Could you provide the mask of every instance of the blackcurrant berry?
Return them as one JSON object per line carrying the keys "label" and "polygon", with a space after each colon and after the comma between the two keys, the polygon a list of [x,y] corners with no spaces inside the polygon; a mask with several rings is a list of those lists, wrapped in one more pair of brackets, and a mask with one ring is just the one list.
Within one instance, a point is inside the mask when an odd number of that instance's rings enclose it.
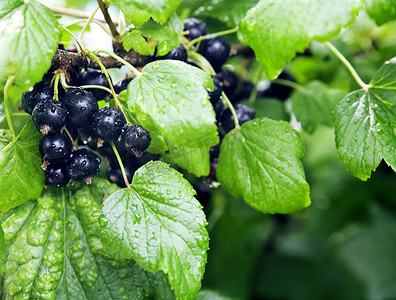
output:
{"label": "blackcurrant berry", "polygon": [[[117,184],[120,187],[126,187],[126,184],[123,177],[121,169],[118,164],[116,165],[110,165],[106,170],[106,175],[109,182]],[[136,169],[128,165],[124,165],[124,168],[128,182],[131,182],[133,176]]]}
{"label": "blackcurrant berry", "polygon": [[[290,95],[293,89],[291,87],[284,85],[276,83],[271,83],[269,87],[266,89],[257,92],[257,98],[263,98],[268,97],[280,99],[281,101],[285,101]],[[290,75],[285,72],[281,72],[277,79],[280,79],[295,82],[296,80]]]}
{"label": "blackcurrant berry", "polygon": [[223,90],[228,97],[232,98],[235,91],[238,84],[238,79],[237,75],[233,72],[228,70],[222,70],[222,71],[217,74],[217,75],[222,82],[223,84]]}
{"label": "blackcurrant berry", "polygon": [[45,100],[49,100],[53,98],[53,89],[50,84],[46,83],[48,82],[41,82],[37,83],[31,91],[26,92],[22,94],[22,107],[26,113],[31,114],[35,106],[41,101]]}
{"label": "blackcurrant berry", "polygon": [[177,48],[175,48],[172,50],[167,54],[166,55],[157,57],[157,59],[162,59],[178,60],[180,61],[187,62],[187,60],[188,56],[187,51],[181,43]]}
{"label": "blackcurrant berry", "polygon": [[209,99],[213,106],[215,104],[219,101],[223,88],[222,87],[222,84],[218,77],[216,75],[212,76],[214,87],[213,91],[209,90],[208,92],[209,96]]}
{"label": "blackcurrant berry", "polygon": [[124,79],[120,81],[116,84],[114,85],[114,89],[117,94],[118,94],[127,89],[128,85],[132,80],[132,78],[128,78]]}
{"label": "blackcurrant berry", "polygon": [[142,126],[138,124],[133,126],[127,125],[123,128],[121,136],[121,142],[124,147],[128,150],[132,152],[139,158],[145,150],[150,146],[151,138],[149,132],[142,127]]}
{"label": "blackcurrant berry", "polygon": [[51,99],[49,100],[44,100],[38,103],[35,107],[32,113],[32,119],[35,126],[42,134],[47,134],[50,132],[54,132],[58,131],[65,125],[68,113],[66,109],[63,104],[55,100]]}
{"label": "blackcurrant berry", "polygon": [[70,179],[63,165],[56,165],[50,164],[44,172],[46,180],[46,184],[53,185],[57,187],[61,187],[66,185],[70,180]]}
{"label": "blackcurrant berry", "polygon": [[229,42],[225,39],[221,37],[216,37],[203,40],[200,45],[198,51],[201,54],[207,59],[214,69],[218,69],[228,60],[230,51],[230,46]]}
{"label": "blackcurrant berry", "polygon": [[249,99],[249,98],[255,87],[253,83],[249,81],[243,81],[241,85],[238,93],[230,98],[231,102],[234,103],[242,100]]}
{"label": "blackcurrant berry", "polygon": [[72,153],[71,157],[69,161],[66,165],[66,171],[70,178],[76,181],[84,181],[88,184],[90,183],[92,178],[100,171],[99,166],[101,162],[101,158],[97,155],[90,151],[86,149],[78,149]]}
{"label": "blackcurrant berry", "polygon": [[[240,125],[241,125],[246,122],[255,118],[255,110],[243,104],[239,104],[235,106],[235,111]],[[232,130],[235,126],[234,119],[234,117],[229,109],[225,109],[221,115],[220,120],[222,126],[225,131],[228,132]]]}
{"label": "blackcurrant berry", "polygon": [[188,40],[192,40],[201,36],[209,34],[208,33],[208,31],[204,23],[199,20],[195,18],[184,19],[184,31],[189,31],[189,33],[185,36]]}
{"label": "blackcurrant berry", "polygon": [[69,114],[68,113],[67,123],[68,127],[77,128],[83,128],[92,125],[93,116],[99,109],[99,107],[96,99],[91,92],[84,90],[80,88],[70,88],[63,97],[62,102],[66,108]]}
{"label": "blackcurrant berry", "polygon": [[83,128],[79,130],[79,134],[78,137],[79,137],[78,141],[79,145],[86,146],[87,146],[93,150],[96,150],[97,148],[97,144],[98,140],[95,134],[92,129],[88,128]]}
{"label": "blackcurrant berry", "polygon": [[120,135],[123,128],[126,122],[125,118],[121,111],[113,107],[105,107],[95,113],[93,120],[93,130],[98,137],[105,141],[111,141],[117,139]]}
{"label": "blackcurrant berry", "polygon": [[[91,68],[87,68],[79,77],[79,85],[96,85],[105,87],[110,88],[109,83],[104,73],[100,70],[93,69]],[[91,88],[93,89],[86,89],[88,90],[99,100],[105,99],[106,97],[110,95],[109,93],[101,89],[95,88]]]}
{"label": "blackcurrant berry", "polygon": [[67,161],[70,157],[72,149],[72,143],[69,137],[64,133],[57,133],[49,134],[43,137],[40,141],[39,146],[39,150],[41,154],[43,160],[55,164]]}

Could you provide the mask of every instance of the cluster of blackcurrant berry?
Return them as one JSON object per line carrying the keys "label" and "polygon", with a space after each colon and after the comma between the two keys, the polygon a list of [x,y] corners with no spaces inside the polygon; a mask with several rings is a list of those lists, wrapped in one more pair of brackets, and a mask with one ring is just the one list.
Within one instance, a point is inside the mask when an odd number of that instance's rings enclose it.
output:
{"label": "cluster of blackcurrant berry", "polygon": [[[58,187],[66,185],[71,179],[77,181],[85,181],[88,185],[94,176],[100,171],[99,166],[103,159],[93,151],[100,152],[109,166],[106,172],[110,181],[121,186],[126,186],[118,161],[111,145],[112,142],[125,163],[125,172],[129,182],[135,170],[139,167],[139,163],[128,163],[132,156],[141,157],[144,151],[149,147],[151,139],[149,132],[140,125],[132,125],[128,123],[123,113],[115,107],[107,106],[99,109],[98,100],[107,99],[111,96],[108,92],[99,88],[92,88],[93,85],[109,87],[109,83],[105,75],[99,70],[87,68],[80,75],[77,71],[69,73],[71,86],[64,89],[59,89],[59,100],[54,99],[54,88],[46,76],[31,91],[25,92],[22,96],[22,107],[27,113],[32,115],[33,122],[38,131],[44,135],[40,141],[39,148],[42,158],[42,165],[46,179],[46,184],[54,185]],[[126,88],[130,79],[126,79],[113,86],[117,94]],[[89,89],[84,89],[80,86],[91,86]],[[84,146],[77,149],[77,145]]]}

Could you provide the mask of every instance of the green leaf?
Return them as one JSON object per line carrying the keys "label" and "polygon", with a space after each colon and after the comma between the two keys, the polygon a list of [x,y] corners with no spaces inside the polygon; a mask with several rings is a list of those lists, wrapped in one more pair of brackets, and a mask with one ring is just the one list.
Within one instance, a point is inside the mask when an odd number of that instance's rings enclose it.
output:
{"label": "green leaf", "polygon": [[197,300],[229,300],[232,298],[225,297],[213,291],[207,290],[203,290],[201,291],[200,291],[197,297]]}
{"label": "green leaf", "polygon": [[242,196],[247,204],[264,213],[290,213],[310,205],[309,187],[306,181],[302,164],[300,160],[304,153],[304,144],[299,134],[291,128],[288,123],[281,121],[275,121],[263,118],[253,120],[245,123],[238,129],[234,129],[225,136],[221,146],[218,165],[216,171],[218,179],[229,192],[235,196]]}
{"label": "green leaf", "polygon": [[266,117],[274,120],[278,120],[289,121],[290,117],[285,107],[285,103],[275,98],[259,98],[252,103],[248,101],[242,101],[241,103],[253,108],[256,112],[256,118]]}
{"label": "green leaf", "polygon": [[255,52],[256,56],[263,66],[268,79],[272,79],[276,77],[283,68],[285,63],[289,61],[295,56],[297,52],[303,52],[312,40],[312,38],[321,42],[326,41],[337,35],[343,27],[347,26],[352,23],[361,5],[360,0],[319,0],[315,1],[295,0],[286,0],[282,1],[272,0],[261,0],[255,8],[249,11],[246,17],[241,21],[240,26],[239,36],[241,40],[249,45]]}
{"label": "green leaf", "polygon": [[95,178],[92,186],[85,186],[81,184],[72,185],[62,190],[49,187],[37,201],[30,201],[0,216],[0,218],[6,241],[5,272],[2,288],[5,298],[30,299],[56,298],[69,299],[120,299],[124,297],[128,299],[144,299],[148,298],[173,299],[169,285],[163,273],[152,274],[144,271],[134,262],[122,266],[96,255],[93,246],[101,243],[98,234],[101,199],[98,195],[105,197],[111,192],[119,188],[103,180]]}
{"label": "green leaf", "polygon": [[165,23],[167,20],[178,7],[182,0],[112,0],[113,3],[122,9],[127,16],[136,20],[131,13],[131,8],[135,7],[140,10],[147,11],[156,22]]}
{"label": "green leaf", "polygon": [[[127,114],[132,115],[133,120],[139,123],[151,133],[153,146],[148,150],[167,156],[170,161],[178,164],[198,176],[209,174],[209,159],[207,159],[210,148],[218,143],[217,128],[215,124],[215,115],[212,107],[208,99],[208,94],[205,88],[213,88],[213,83],[210,76],[201,70],[179,61],[164,60],[147,64],[143,69],[142,75],[134,79],[128,86],[127,99],[123,100],[127,107]],[[205,159],[203,165],[193,163],[197,156]],[[182,149],[186,149],[181,157]]]}
{"label": "green leaf", "polygon": [[[162,25],[152,20],[150,20],[142,25],[133,30],[125,36],[123,41],[124,45],[128,51],[132,48],[136,51],[143,55],[152,54],[157,47],[156,55],[161,56],[165,55],[173,49],[178,47],[180,43],[179,37],[183,29],[183,23],[177,16],[173,15],[166,24]],[[149,39],[149,42],[145,39]]]}
{"label": "green leaf", "polygon": [[[4,261],[5,246],[4,233],[1,226],[0,227],[0,282],[2,277],[4,269],[4,264],[3,259]],[[0,297],[1,295],[1,290],[0,292]]]}
{"label": "green leaf", "polygon": [[142,37],[142,32],[139,30],[134,30],[130,32],[123,38],[123,44],[124,48],[128,51],[132,49],[140,54],[145,55],[153,54],[155,47],[150,47],[149,45],[143,36]]}
{"label": "green leaf", "polygon": [[365,8],[368,14],[379,26],[391,21],[394,21],[396,18],[396,1],[394,0],[364,0],[365,6]]}
{"label": "green leaf", "polygon": [[164,163],[157,161],[147,163],[135,173],[131,188],[118,191],[109,196],[105,201],[102,212],[103,220],[102,238],[111,248],[119,251],[120,255],[133,258],[143,269],[153,272],[161,270],[168,274],[170,283],[177,297],[181,299],[195,299],[200,288],[206,261],[206,252],[209,246],[208,241],[208,234],[205,228],[206,222],[205,216],[198,201],[193,197],[195,193],[190,184],[177,172]]}
{"label": "green leaf", "polygon": [[59,34],[59,24],[52,12],[48,8],[37,2],[33,1],[3,1],[0,5],[0,38],[2,46],[6,49],[4,58],[7,68],[2,74],[2,78],[17,74],[15,83],[19,85],[26,90],[37,82],[41,80],[43,76],[51,66],[51,59],[57,49],[57,45]]}
{"label": "green leaf", "polygon": [[395,240],[396,232],[396,223],[393,215],[389,215],[388,208],[384,209],[379,207],[374,210],[373,215],[373,221],[360,229],[358,233],[348,239],[342,244],[340,249],[341,257],[358,278],[363,281],[363,285],[368,291],[368,299],[394,299],[396,292],[396,285],[394,279],[396,276],[396,269],[394,266],[394,254],[396,250],[396,244]]}
{"label": "green leaf", "polygon": [[30,119],[26,124],[18,137],[16,142],[12,140],[12,136],[6,132],[0,130],[0,148],[3,149],[10,143],[14,143],[6,150],[1,152],[0,161],[0,193],[2,197],[0,200],[0,211],[4,212],[25,202],[32,199],[36,199],[40,195],[43,188],[44,178],[44,173],[41,167],[41,158],[38,149],[40,140],[42,136],[38,132]]}
{"label": "green leaf", "polygon": [[243,1],[237,0],[209,0],[204,2],[199,8],[196,12],[196,16],[206,16],[216,18],[230,26],[234,26],[238,25],[240,21],[244,18],[248,10],[255,6],[259,0],[247,0]]}
{"label": "green leaf", "polygon": [[147,11],[139,9],[135,6],[129,1],[119,0],[111,0],[113,4],[119,7],[124,14],[127,22],[131,23],[135,26],[139,26],[145,23],[146,22],[150,19],[150,15]]}
{"label": "green leaf", "polygon": [[363,90],[354,91],[345,97],[340,103],[335,112],[335,126],[336,144],[339,156],[341,160],[354,175],[362,180],[367,180],[370,176],[372,171],[376,169],[382,159],[383,159],[396,171],[396,134],[394,130],[396,123],[396,57],[384,64],[373,78],[367,91]]}
{"label": "green leaf", "polygon": [[301,122],[303,129],[312,134],[319,125],[323,125],[331,127],[333,124],[333,112],[336,106],[345,95],[342,91],[329,88],[327,85],[319,81],[312,81],[306,85],[300,90],[296,90],[292,95],[292,109],[298,121]]}

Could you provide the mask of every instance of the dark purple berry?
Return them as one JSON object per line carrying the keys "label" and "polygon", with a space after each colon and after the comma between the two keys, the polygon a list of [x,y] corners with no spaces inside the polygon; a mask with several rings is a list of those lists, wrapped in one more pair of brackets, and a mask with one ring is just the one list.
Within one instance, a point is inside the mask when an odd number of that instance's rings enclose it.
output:
{"label": "dark purple berry", "polygon": [[232,97],[237,87],[238,83],[238,79],[237,75],[233,72],[228,70],[222,70],[222,71],[217,74],[217,75],[222,82],[223,84],[223,90],[228,97]]}
{"label": "dark purple berry", "polygon": [[216,75],[212,76],[214,87],[213,91],[209,90],[208,92],[209,96],[209,99],[213,106],[215,104],[219,101],[223,88],[222,89],[222,84],[221,82]]}
{"label": "dark purple berry", "polygon": [[98,137],[105,141],[111,141],[116,139],[120,136],[122,129],[126,123],[125,118],[121,111],[113,107],[105,107],[95,113],[93,120],[93,130]]}
{"label": "dark purple berry", "polygon": [[46,184],[53,185],[57,187],[61,187],[66,185],[70,180],[70,179],[63,165],[56,165],[50,164],[44,172],[46,180]]}
{"label": "dark purple berry", "polygon": [[63,104],[55,100],[51,99],[49,100],[44,100],[38,103],[35,107],[32,113],[33,122],[36,128],[43,134],[47,134],[50,132],[55,132],[60,130],[66,123],[68,113],[66,109]]}
{"label": "dark purple berry", "polygon": [[66,162],[70,157],[72,149],[72,143],[69,137],[64,133],[58,133],[48,134],[41,139],[39,145],[39,150],[41,154],[43,160],[54,164]]}
{"label": "dark purple berry", "polygon": [[194,18],[184,19],[184,31],[189,31],[189,33],[185,36],[188,40],[192,40],[204,35],[208,35],[208,31],[204,23],[197,19]]}
{"label": "dark purple berry", "polygon": [[213,38],[206,39],[201,42],[199,47],[198,52],[204,56],[213,67],[214,69],[218,69],[228,60],[230,51],[230,46],[229,42],[225,39],[221,37],[215,37]]}
{"label": "dark purple berry", "polygon": [[224,110],[224,105],[222,100],[219,101],[213,105],[214,110],[216,115],[216,118],[217,122],[220,122],[220,117],[222,113]]}
{"label": "dark purple berry", "polygon": [[99,107],[96,99],[91,92],[84,90],[80,88],[72,88],[67,91],[62,100],[63,105],[65,106],[68,112],[67,125],[72,128],[83,128],[92,125],[93,116],[99,109]]}
{"label": "dark purple berry", "polygon": [[132,80],[132,78],[128,78],[124,79],[120,81],[116,84],[114,85],[114,89],[117,94],[118,94],[127,89],[128,85]]}
{"label": "dark purple berry", "polygon": [[[110,165],[106,170],[106,175],[109,182],[117,184],[118,186],[123,188],[126,187],[126,184],[122,174],[121,167],[120,169],[119,165],[114,166]],[[131,182],[133,176],[136,169],[131,166],[125,164],[124,168],[128,182]]]}
{"label": "dark purple berry", "polygon": [[[267,97],[280,99],[281,101],[285,101],[290,95],[293,89],[291,87],[281,84],[275,83],[271,83],[267,89],[262,90],[258,91],[257,96],[257,98],[265,98]],[[284,72],[281,72],[277,79],[280,79],[295,82],[296,80],[290,75]]]}
{"label": "dark purple berry", "polygon": [[177,48],[175,48],[172,50],[167,54],[166,55],[157,57],[157,59],[162,59],[178,60],[180,61],[187,62],[187,60],[188,56],[187,51],[181,43]]}
{"label": "dark purple berry", "polygon": [[53,89],[49,83],[41,81],[41,82],[37,83],[31,91],[26,92],[22,94],[22,107],[26,113],[30,114],[31,115],[34,108],[37,104],[38,103],[44,100],[49,100],[53,98]]}
{"label": "dark purple berry", "polygon": [[88,128],[83,128],[79,130],[78,140],[78,144],[83,146],[87,146],[93,150],[96,150],[97,148],[97,144],[98,140],[95,134],[92,129]]}
{"label": "dark purple berry", "polygon": [[[239,104],[235,106],[235,111],[240,125],[255,118],[255,110],[243,104]],[[220,120],[222,126],[225,131],[228,132],[235,128],[234,117],[229,109],[225,109],[221,115]]]}
{"label": "dark purple berry", "polygon": [[142,126],[138,124],[133,126],[127,124],[122,131],[121,138],[121,144],[128,150],[134,153],[139,158],[145,150],[150,146],[151,138],[149,132],[142,127]]}
{"label": "dark purple berry", "polygon": [[241,85],[238,93],[230,99],[232,103],[233,103],[244,100],[249,99],[252,92],[253,92],[254,88],[255,87],[253,83],[249,81],[243,81]]}
{"label": "dark purple berry", "polygon": [[[79,85],[96,85],[105,87],[110,88],[109,83],[104,73],[100,70],[89,68],[87,68],[79,77]],[[109,96],[110,94],[104,90],[96,88],[91,88],[93,89],[88,89],[98,100],[102,100]]]}
{"label": "dark purple berry", "polygon": [[76,181],[85,181],[89,184],[92,178],[100,171],[99,166],[101,162],[101,158],[97,155],[90,151],[86,149],[79,149],[73,152],[69,161],[66,166],[66,171],[70,178]]}

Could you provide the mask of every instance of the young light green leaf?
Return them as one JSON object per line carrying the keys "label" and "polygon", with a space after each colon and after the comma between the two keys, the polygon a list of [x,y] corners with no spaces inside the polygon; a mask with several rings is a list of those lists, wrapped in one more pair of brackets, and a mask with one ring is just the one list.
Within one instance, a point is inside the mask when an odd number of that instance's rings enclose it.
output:
{"label": "young light green leaf", "polygon": [[394,21],[396,18],[396,0],[366,0],[364,1],[365,5],[365,8],[368,14],[379,26],[391,21]]}
{"label": "young light green leaf", "polygon": [[359,90],[351,93],[344,98],[340,103],[335,112],[335,126],[336,144],[339,156],[346,166],[354,175],[362,180],[367,180],[370,176],[372,171],[376,169],[382,158],[396,171],[396,134],[394,130],[396,123],[396,92],[396,58],[386,62],[377,73],[372,80],[367,91],[363,90]]}
{"label": "young light green leaf", "polygon": [[210,148],[218,143],[217,128],[215,124],[215,115],[212,107],[208,99],[208,94],[205,88],[213,88],[213,83],[210,76],[201,70],[180,61],[164,60],[147,64],[143,69],[142,74],[131,82],[128,87],[127,98],[127,109],[142,126],[151,132],[157,132],[164,138],[172,144],[194,148]]}
{"label": "young light green leaf", "polygon": [[125,16],[126,21],[134,25],[135,26],[139,26],[143,24],[149,20],[150,19],[150,15],[147,11],[139,9],[135,6],[129,1],[119,0],[111,0],[113,4],[119,7],[124,14]]}
{"label": "young light green leaf", "polygon": [[124,13],[126,13],[128,17],[133,18],[133,16],[129,16],[128,12],[130,12],[130,6],[148,12],[154,20],[161,23],[165,23],[167,20],[178,7],[182,0],[112,0],[113,3],[122,9]]}
{"label": "young light green leaf", "polygon": [[217,178],[228,191],[235,196],[242,196],[247,204],[264,213],[290,213],[310,205],[309,187],[306,181],[302,164],[300,160],[304,153],[304,144],[299,134],[291,128],[289,123],[262,118],[253,120],[245,123],[238,129],[234,129],[225,136],[221,146],[218,165],[216,170]]}
{"label": "young light green leaf", "polygon": [[298,121],[301,122],[303,129],[312,134],[319,125],[323,125],[331,127],[333,124],[333,111],[342,98],[346,95],[340,90],[331,89],[325,84],[319,81],[311,81],[300,90],[296,90],[292,95],[292,109]]}
{"label": "young light green leaf", "polygon": [[257,58],[263,65],[267,78],[271,79],[276,77],[283,68],[285,63],[289,61],[295,56],[297,52],[303,52],[312,40],[312,38],[319,41],[326,41],[337,35],[343,27],[347,26],[352,23],[361,5],[360,0],[318,0],[314,1],[298,0],[286,0],[282,1],[272,0],[261,0],[254,9],[250,10],[247,15],[240,23],[240,39],[254,50]]}
{"label": "young light green leaf", "polygon": [[147,163],[135,173],[131,188],[118,191],[109,196],[105,201],[102,212],[103,216],[102,222],[104,225],[101,233],[103,241],[110,247],[120,252],[120,256],[128,256],[133,259],[144,269],[153,272],[161,270],[168,274],[170,284],[175,291],[177,298],[182,299],[195,299],[200,288],[206,261],[206,252],[209,246],[208,241],[208,234],[205,228],[206,223],[205,216],[198,201],[193,197],[195,193],[190,184],[177,172],[164,163],[157,161]]}
{"label": "young light green leaf", "polygon": [[[11,135],[3,131],[0,135],[0,147],[2,151],[0,155],[0,193],[2,196],[0,200],[0,211],[4,212],[25,202],[32,199],[36,199],[40,195],[43,188],[44,178],[44,173],[41,167],[41,158],[38,150],[39,146],[39,142],[42,136],[38,132],[30,119],[22,130],[16,142],[13,141]],[[3,150],[10,142],[14,144],[7,149]]]}
{"label": "young light green leaf", "polygon": [[209,1],[204,1],[200,7],[196,12],[196,16],[205,16],[215,18],[229,25],[230,26],[234,26],[238,25],[240,21],[244,18],[248,10],[255,6],[259,0],[246,0],[242,1],[238,0],[211,0]]}
{"label": "young light green leaf", "polygon": [[125,35],[123,39],[123,44],[124,48],[128,51],[132,49],[140,54],[145,55],[153,54],[155,47],[150,47],[145,38],[142,36],[142,32],[139,30],[134,30]]}
{"label": "young light green leaf", "polygon": [[57,44],[59,35],[59,24],[52,12],[46,7],[35,1],[2,1],[0,4],[0,42],[6,49],[4,59],[8,69],[0,75],[6,78],[10,75],[17,74],[15,83],[19,85],[25,90],[39,81],[51,66],[51,59],[57,48]]}
{"label": "young light green leaf", "polygon": [[124,297],[128,299],[141,299],[145,298],[174,299],[165,275],[161,273],[153,274],[146,272],[133,261],[122,266],[94,254],[93,245],[98,245],[102,243],[98,237],[99,229],[99,214],[101,206],[99,195],[106,197],[108,193],[118,188],[103,180],[95,179],[91,187],[80,184],[63,189],[50,188],[36,201],[30,201],[0,216],[1,225],[4,230],[7,249],[5,259],[5,272],[2,287],[5,298],[12,297],[20,299],[64,298],[69,299],[120,299]]}

